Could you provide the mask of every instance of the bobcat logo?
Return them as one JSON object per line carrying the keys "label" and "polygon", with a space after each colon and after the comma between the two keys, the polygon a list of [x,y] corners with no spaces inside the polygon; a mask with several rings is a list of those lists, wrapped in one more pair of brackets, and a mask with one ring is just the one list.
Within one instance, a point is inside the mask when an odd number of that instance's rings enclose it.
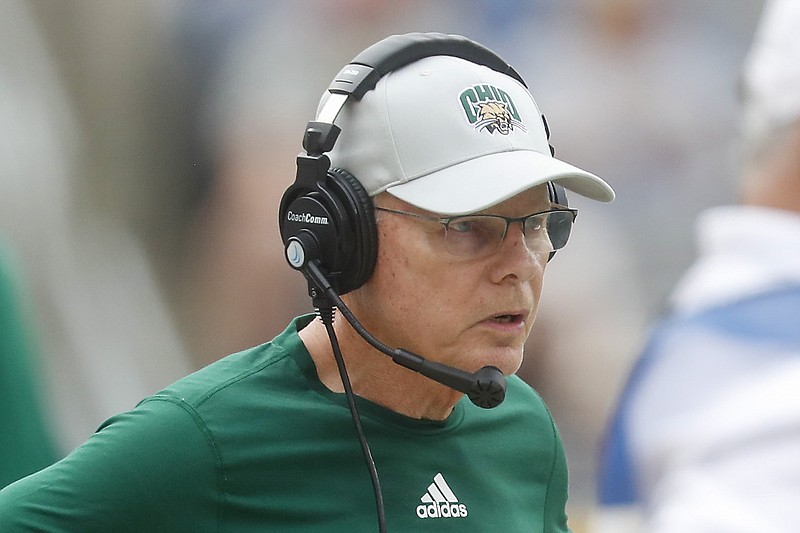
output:
{"label": "bobcat logo", "polygon": [[527,131],[508,93],[496,87],[484,84],[471,87],[461,92],[459,99],[468,121],[478,131],[485,131],[491,134],[497,132],[503,135],[507,135],[513,131]]}
{"label": "bobcat logo", "polygon": [[478,121],[475,123],[474,127],[479,130],[484,129],[491,133],[497,131],[503,135],[507,135],[514,127],[518,127],[524,131],[525,129],[521,122],[514,120],[507,108],[506,104],[499,102],[489,102],[479,104],[477,110]]}

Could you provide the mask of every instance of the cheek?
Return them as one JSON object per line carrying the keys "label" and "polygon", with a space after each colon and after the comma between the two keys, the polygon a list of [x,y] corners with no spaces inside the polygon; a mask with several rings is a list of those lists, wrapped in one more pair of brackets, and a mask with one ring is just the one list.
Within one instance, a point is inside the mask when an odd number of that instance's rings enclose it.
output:
{"label": "cheek", "polygon": [[538,314],[538,311],[541,301],[544,279],[544,273],[545,267],[543,266],[539,275],[535,276],[530,283],[530,289],[533,296],[533,305],[530,323],[528,325],[527,332],[529,335]]}
{"label": "cheek", "polygon": [[378,239],[378,251],[376,264],[372,282],[382,290],[397,292],[401,290],[408,292],[408,288],[425,281],[428,274],[432,274],[431,261],[435,253],[427,241],[413,234],[402,233],[401,228],[394,227],[395,231],[381,231],[379,226]]}
{"label": "cheek", "polygon": [[382,235],[383,240],[379,241],[378,257],[373,275],[364,287],[364,305],[369,307],[373,312],[387,318],[420,328],[435,327],[431,325],[433,318],[442,313],[455,297],[452,293],[452,288],[444,290],[452,285],[452,269],[428,243],[419,240],[415,241],[388,238]]}
{"label": "cheek", "polygon": [[421,252],[413,249],[395,249],[385,252],[379,252],[375,273],[370,281],[371,289],[374,297],[382,297],[388,300],[390,304],[403,311],[414,311],[409,307],[418,304],[417,300],[421,294],[425,294],[427,288],[441,285],[435,274],[436,269],[431,264],[424,261]]}

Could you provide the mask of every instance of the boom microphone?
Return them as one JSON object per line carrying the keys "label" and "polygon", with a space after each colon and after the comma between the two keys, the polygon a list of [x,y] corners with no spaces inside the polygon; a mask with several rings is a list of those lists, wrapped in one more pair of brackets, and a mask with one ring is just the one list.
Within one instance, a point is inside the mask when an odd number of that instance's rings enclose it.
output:
{"label": "boom microphone", "polygon": [[373,347],[392,358],[394,362],[444,385],[467,395],[473,404],[486,409],[493,408],[502,403],[505,397],[507,384],[506,379],[502,372],[496,366],[486,366],[473,373],[440,363],[427,360],[418,354],[399,348],[393,349],[382,343],[366,330],[345,304],[333,288],[320,267],[317,259],[303,263],[302,271],[316,286],[312,291],[319,289],[324,295],[311,295],[315,298],[325,296],[337,307],[356,331]]}

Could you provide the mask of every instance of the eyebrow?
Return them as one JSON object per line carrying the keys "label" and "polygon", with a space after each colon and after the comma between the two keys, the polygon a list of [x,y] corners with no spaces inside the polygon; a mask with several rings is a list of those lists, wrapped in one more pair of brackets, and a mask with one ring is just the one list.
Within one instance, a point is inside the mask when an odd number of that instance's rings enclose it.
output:
{"label": "eyebrow", "polygon": [[[477,212],[471,212],[456,214],[446,214],[425,210],[396,197],[392,197],[403,204],[399,207],[392,207],[385,205],[381,202],[377,201],[384,193],[382,193],[373,197],[373,207],[378,208],[389,209],[405,211],[426,217],[430,217],[440,219],[445,219],[464,216],[484,215],[507,216],[496,212],[490,212],[499,205],[499,203]],[[560,204],[553,202],[549,197],[542,202],[542,207],[528,208],[533,209],[524,214],[518,216],[525,216],[529,214],[546,211],[555,208],[570,208],[566,205]],[[540,202],[536,202],[536,206]]]}

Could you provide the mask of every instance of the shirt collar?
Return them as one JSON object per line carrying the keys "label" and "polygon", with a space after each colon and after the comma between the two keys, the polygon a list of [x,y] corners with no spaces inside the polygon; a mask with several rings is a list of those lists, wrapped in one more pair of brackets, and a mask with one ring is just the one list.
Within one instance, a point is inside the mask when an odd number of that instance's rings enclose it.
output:
{"label": "shirt collar", "polygon": [[699,256],[677,285],[671,299],[672,307],[679,312],[691,312],[723,304],[779,287],[800,285],[800,214],[788,211],[751,206],[725,206],[710,209],[702,213],[697,222],[697,243]]}

